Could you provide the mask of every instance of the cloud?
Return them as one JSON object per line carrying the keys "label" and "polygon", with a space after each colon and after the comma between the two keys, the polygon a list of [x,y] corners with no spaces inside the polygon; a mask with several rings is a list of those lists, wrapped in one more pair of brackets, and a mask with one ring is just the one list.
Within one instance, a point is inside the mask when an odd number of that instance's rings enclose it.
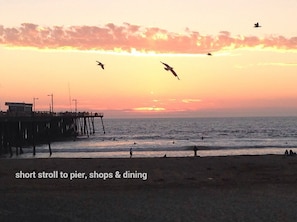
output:
{"label": "cloud", "polygon": [[166,109],[162,107],[136,107],[138,108],[134,108],[131,110],[136,111],[165,111]]}
{"label": "cloud", "polygon": [[230,32],[226,31],[220,31],[217,36],[207,35],[201,35],[199,32],[186,29],[184,33],[177,33],[168,31],[168,30],[155,27],[144,27],[127,23],[120,25],[116,25],[112,23],[107,24],[101,27],[97,26],[44,26],[28,23],[24,23],[17,27],[5,27],[0,24],[0,44],[11,47],[32,47],[40,49],[62,49],[91,50],[96,50],[118,52],[130,52],[134,50],[141,52],[169,53],[186,54],[194,54],[205,53],[209,51],[218,51],[224,49],[234,49],[250,47],[272,48],[276,49],[297,50],[297,37],[287,38],[283,36],[277,36],[273,35],[262,38],[255,36],[232,36]]}
{"label": "cloud", "polygon": [[191,103],[200,102],[203,100],[199,99],[183,99],[182,102],[185,103]]}

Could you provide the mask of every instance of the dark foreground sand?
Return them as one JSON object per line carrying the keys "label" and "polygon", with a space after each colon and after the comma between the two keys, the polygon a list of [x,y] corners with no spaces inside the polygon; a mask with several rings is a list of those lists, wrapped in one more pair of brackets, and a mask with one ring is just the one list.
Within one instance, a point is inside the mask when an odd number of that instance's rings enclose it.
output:
{"label": "dark foreground sand", "polygon": [[[0,221],[254,221],[297,221],[297,157],[289,157],[272,155],[262,156],[206,157],[127,159],[0,159]],[[147,173],[148,179],[127,179],[123,178],[125,171]],[[89,173],[95,172],[100,173],[107,173],[108,179],[91,179]],[[60,175],[62,171],[67,178],[45,178],[49,172],[55,171]],[[81,179],[69,179],[70,174],[76,171],[85,174]],[[20,171],[29,173],[25,176],[37,177],[29,179],[17,179],[16,176],[21,176]],[[121,178],[115,178],[115,171],[119,171]]]}

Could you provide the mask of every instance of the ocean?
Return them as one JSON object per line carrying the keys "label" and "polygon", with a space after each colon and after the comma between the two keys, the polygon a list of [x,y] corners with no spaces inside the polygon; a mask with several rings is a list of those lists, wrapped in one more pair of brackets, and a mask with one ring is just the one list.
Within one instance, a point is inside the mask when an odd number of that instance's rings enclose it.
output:
{"label": "ocean", "polygon": [[[132,148],[133,157],[168,157],[194,156],[194,146],[198,148],[197,155],[202,156],[250,155],[282,154],[287,150],[297,151],[297,117],[231,117],[229,118],[156,118],[134,119],[103,119],[106,134],[104,134],[100,119],[95,120],[95,134],[89,136],[79,137],[74,141],[52,142],[51,147],[53,153],[51,157],[68,158],[122,158],[130,156],[130,149]],[[48,145],[41,145],[36,147],[36,154],[35,158],[45,158],[49,157],[49,152]],[[32,158],[32,148],[23,148],[24,153],[18,156],[14,155],[13,158]]]}

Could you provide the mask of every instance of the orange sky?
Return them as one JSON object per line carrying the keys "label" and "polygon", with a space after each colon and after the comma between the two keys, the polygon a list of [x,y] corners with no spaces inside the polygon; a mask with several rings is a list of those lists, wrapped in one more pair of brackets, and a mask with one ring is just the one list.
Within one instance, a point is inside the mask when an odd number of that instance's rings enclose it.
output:
{"label": "orange sky", "polygon": [[[14,18],[10,14],[17,14],[18,8],[8,4],[0,3],[1,8],[12,10],[9,14],[3,15],[0,26],[0,51],[1,55],[0,106],[1,110],[6,110],[4,103],[8,101],[33,103],[33,97],[39,97],[36,101],[36,111],[48,111],[51,101],[48,94],[54,93],[54,111],[74,110],[73,98],[77,100],[78,110],[85,111],[104,112],[106,117],[149,116],[161,117],[170,116],[196,117],[203,116],[287,115],[297,115],[297,92],[296,88],[297,76],[297,32],[289,28],[296,13],[287,22],[288,29],[281,28],[273,30],[270,22],[274,20],[273,13],[279,5],[275,2],[271,5],[272,9],[256,16],[263,27],[256,29],[252,25],[257,21],[245,18],[240,22],[240,13],[235,13],[233,20],[218,14],[206,24],[202,22],[197,25],[197,21],[189,22],[189,17],[201,19],[200,15],[190,10],[201,1],[189,1],[188,13],[178,23],[180,28],[175,28],[170,22],[157,24],[156,19],[161,11],[156,11],[156,18],[149,18],[149,13],[144,14],[136,24],[135,17],[120,18],[119,17],[100,19],[106,23],[92,24],[91,19],[69,24],[68,18],[82,7],[82,2],[62,16],[56,11],[60,22],[55,24],[42,18],[38,21],[39,13],[32,11],[32,18],[26,19],[20,14]],[[181,80],[176,79],[170,72],[164,70],[160,61],[170,64],[178,74]],[[246,10],[237,5],[237,10],[245,14],[255,1],[246,4]],[[95,64],[97,59],[106,65],[104,70]],[[286,17],[291,11],[291,7],[286,11],[278,11]],[[215,30],[208,28],[209,23],[214,24]],[[234,25],[232,29],[227,25],[234,20]],[[48,1],[44,1],[48,6],[55,7]],[[231,12],[234,8],[223,6]],[[207,56],[206,52],[211,52],[213,56]],[[41,3],[35,7],[43,8]],[[107,7],[112,7],[112,3],[108,3]],[[171,17],[170,12],[166,11],[167,15]],[[172,14],[176,9],[172,6]],[[158,5],[153,0],[152,5]],[[226,28],[221,22],[226,22]]]}

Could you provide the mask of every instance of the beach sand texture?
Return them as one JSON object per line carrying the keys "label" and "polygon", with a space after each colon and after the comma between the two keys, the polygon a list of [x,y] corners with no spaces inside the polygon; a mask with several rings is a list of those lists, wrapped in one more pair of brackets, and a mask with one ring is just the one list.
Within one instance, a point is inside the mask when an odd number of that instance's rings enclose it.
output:
{"label": "beach sand texture", "polygon": [[[297,221],[297,157],[290,157],[275,155],[260,156],[195,157],[173,158],[89,159],[57,159],[53,158],[43,159],[0,159],[0,188],[1,192],[0,211],[0,221],[283,221]],[[139,177],[146,174],[148,178],[123,178],[126,171],[137,172]],[[95,171],[100,178],[106,172],[107,179],[91,179],[89,174]],[[63,173],[68,178],[45,178],[49,176],[56,176],[55,172],[59,174]],[[21,176],[36,177],[37,178],[19,179],[20,171],[27,174]],[[122,178],[115,178],[117,170]],[[70,175],[83,178],[74,178],[70,181]]]}

